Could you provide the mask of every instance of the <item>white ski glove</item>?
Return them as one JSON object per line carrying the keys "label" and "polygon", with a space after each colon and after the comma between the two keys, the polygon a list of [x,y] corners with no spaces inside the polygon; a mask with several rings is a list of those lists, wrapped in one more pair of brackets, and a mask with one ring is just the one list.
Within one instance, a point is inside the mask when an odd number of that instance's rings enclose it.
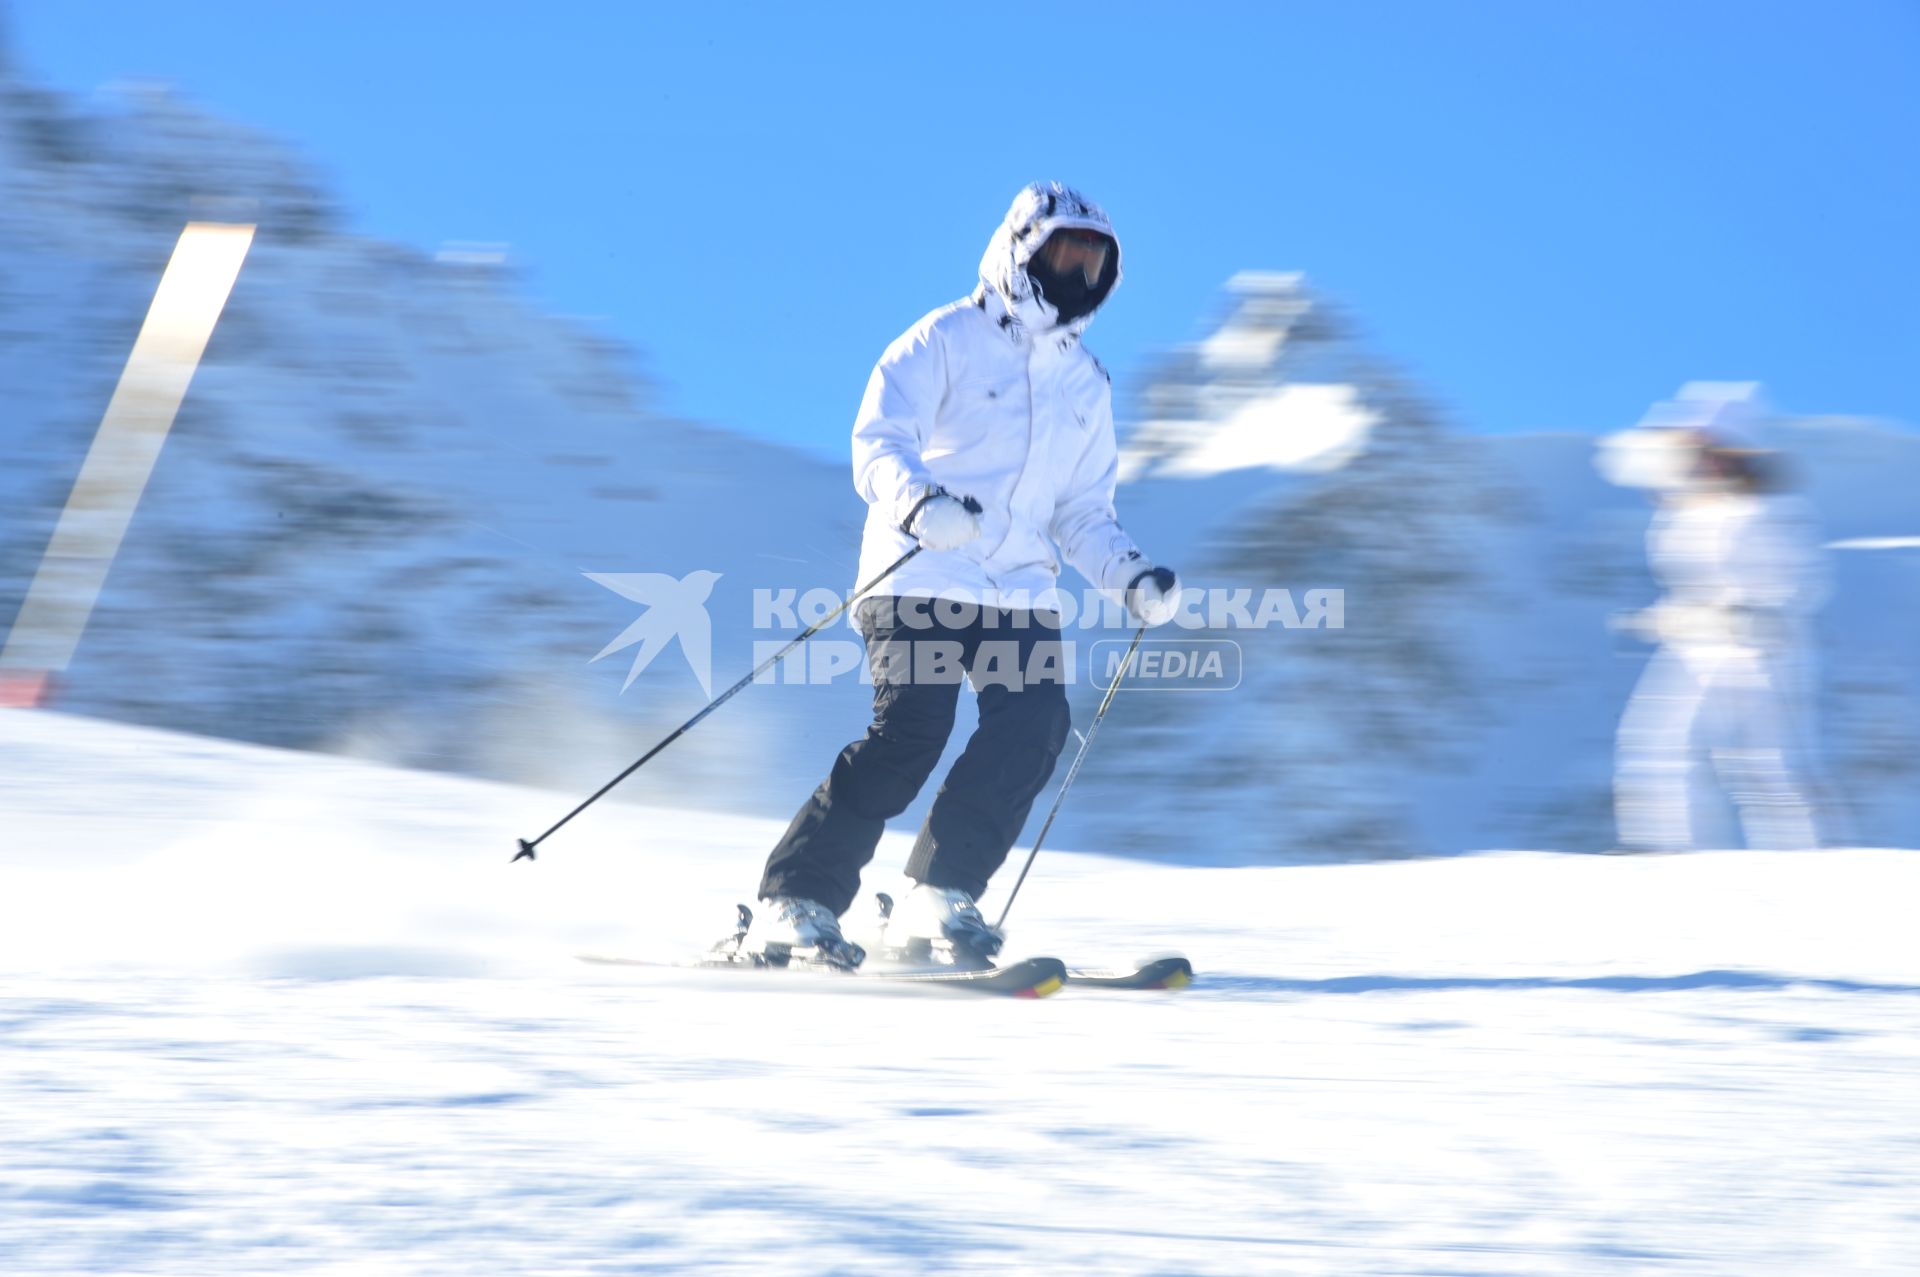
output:
{"label": "white ski glove", "polygon": [[1178,612],[1180,588],[1177,576],[1170,568],[1157,567],[1143,571],[1134,577],[1127,590],[1126,598],[1128,609],[1147,626],[1159,626],[1173,619]]}
{"label": "white ski glove", "polygon": [[916,538],[924,548],[937,551],[953,550],[975,539],[981,534],[976,504],[943,492],[926,499],[906,530]]}

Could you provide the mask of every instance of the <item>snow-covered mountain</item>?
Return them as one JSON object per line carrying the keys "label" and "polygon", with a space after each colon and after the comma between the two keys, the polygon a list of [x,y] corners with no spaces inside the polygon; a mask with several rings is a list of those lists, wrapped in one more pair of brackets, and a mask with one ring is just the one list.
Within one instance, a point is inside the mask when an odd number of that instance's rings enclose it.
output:
{"label": "snow-covered mountain", "polygon": [[[502,254],[468,247],[431,255],[355,235],[298,151],[146,86],[85,110],[0,65],[0,617],[3,628],[19,604],[181,225],[192,217],[257,221],[260,231],[58,700],[79,713],[575,788],[598,784],[707,700],[688,662],[671,647],[622,695],[631,650],[589,663],[641,610],[584,574],[714,572],[712,688],[752,667],[756,591],[850,587],[862,511],[841,466],[661,412],[627,353],[587,327],[538,313]],[[1499,845],[1608,846],[1611,734],[1640,662],[1608,640],[1606,615],[1649,601],[1639,499],[1599,480],[1583,436],[1482,437],[1457,428],[1297,275],[1244,274],[1229,282],[1217,322],[1123,389],[1123,518],[1144,546],[1197,586],[1345,590],[1345,629],[1221,632],[1244,646],[1244,678],[1232,692],[1123,697],[1063,816],[1057,840],[1153,853],[1170,845],[1238,858],[1390,856]],[[1836,550],[1837,595],[1825,614],[1828,746],[1866,841],[1920,838],[1920,690],[1914,670],[1920,550]],[[776,816],[789,813],[863,721],[866,690],[846,675],[827,686],[755,687],[678,744],[622,793]],[[1892,426],[1804,417],[1777,425],[1835,539],[1913,536],[1920,439]],[[850,413],[865,369],[847,369]]]}
{"label": "snow-covered mountain", "polygon": [[[795,451],[668,416],[654,406],[627,353],[589,329],[536,312],[501,255],[463,249],[431,256],[348,233],[319,180],[289,147],[209,116],[162,88],[134,87],[107,110],[86,112],[11,75],[0,81],[0,416],[8,463],[0,477],[0,626],[18,606],[181,225],[194,217],[254,221],[261,228],[58,700],[66,709],[280,744],[362,749],[410,762],[579,785],[605,777],[706,699],[686,659],[668,649],[622,697],[631,650],[588,664],[642,609],[582,573],[716,571],[714,675],[729,682],[749,667],[753,590],[850,586],[859,509],[842,470]],[[857,706],[859,690],[793,688],[743,705],[660,763],[659,783],[720,792],[805,789],[824,750],[788,751],[783,738],[821,716],[818,696]]]}
{"label": "snow-covered mountain", "polygon": [[1242,274],[1228,285],[1223,318],[1203,340],[1175,351],[1146,385],[1126,452],[1132,478],[1119,497],[1123,516],[1153,554],[1181,567],[1188,586],[1205,590],[1344,591],[1344,629],[1226,628],[1192,636],[1238,643],[1244,673],[1227,691],[1135,696],[1099,775],[1132,799],[1099,807],[1118,818],[1096,826],[1095,840],[1147,848],[1146,830],[1195,831],[1217,855],[1385,857],[1429,849],[1432,817],[1408,790],[1409,778],[1468,766],[1473,742],[1447,726],[1484,715],[1492,681],[1480,634],[1460,621],[1507,589],[1492,541],[1515,517],[1513,495],[1476,459],[1475,440],[1449,429],[1437,407],[1365,346],[1352,320],[1309,290],[1299,275]]}
{"label": "snow-covered mountain", "polygon": [[[1244,646],[1244,681],[1221,694],[1139,695],[1117,715],[1088,783],[1104,792],[1083,838],[1144,851],[1193,836],[1226,857],[1391,855],[1508,846],[1610,847],[1613,728],[1647,654],[1610,640],[1607,616],[1653,600],[1642,540],[1650,510],[1637,493],[1608,485],[1592,467],[1593,439],[1582,435],[1474,436],[1446,428],[1434,407],[1389,366],[1368,353],[1352,322],[1292,275],[1243,275],[1231,282],[1217,327],[1167,359],[1140,395],[1121,513],[1152,554],[1180,565],[1192,587],[1344,588],[1345,630],[1219,631]],[[1920,678],[1913,655],[1920,629],[1920,548],[1885,545],[1831,551],[1837,587],[1822,617],[1825,741],[1856,839],[1911,845],[1920,829]],[[1920,436],[1885,424],[1805,416],[1771,421],[1766,441],[1791,458],[1831,540],[1913,537],[1920,525],[1911,494],[1920,479]]]}

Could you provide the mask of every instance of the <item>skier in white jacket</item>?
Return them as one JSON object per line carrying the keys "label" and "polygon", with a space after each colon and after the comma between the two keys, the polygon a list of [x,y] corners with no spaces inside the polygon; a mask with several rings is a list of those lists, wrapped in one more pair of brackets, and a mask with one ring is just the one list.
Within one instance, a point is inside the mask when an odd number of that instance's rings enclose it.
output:
{"label": "skier in white jacket", "polygon": [[1657,494],[1658,509],[1648,533],[1649,562],[1665,593],[1659,603],[1624,619],[1623,627],[1658,645],[1619,724],[1615,803],[1621,841],[1627,849],[1675,851],[1695,847],[1714,799],[1708,780],[1715,779],[1740,820],[1749,847],[1772,849],[1820,846],[1826,791],[1813,742],[1813,615],[1825,597],[1827,582],[1808,510],[1800,499],[1781,490],[1777,455],[1751,447],[1749,416],[1751,387],[1698,382],[1655,410],[1636,438],[1618,436],[1610,443],[1616,458],[1642,451],[1647,486]]}
{"label": "skier in white jacket", "polygon": [[1007,855],[1069,734],[1069,714],[1060,665],[1055,587],[1060,557],[1151,625],[1172,619],[1178,590],[1174,572],[1148,562],[1117,522],[1113,506],[1117,461],[1109,378],[1080,342],[1083,330],[1120,280],[1120,248],[1106,215],[1084,196],[1055,182],[1023,188],[985,251],[975,292],[922,318],[886,349],[871,376],[852,431],[853,483],[869,505],[858,576],[867,581],[916,545],[922,549],[854,610],[875,679],[874,718],[863,738],[847,746],[772,852],[758,893],[763,902],[745,945],[768,954],[811,948],[827,962],[855,966],[864,956],[838,927],[888,820],[909,806],[937,764],[954,723],[961,669],[977,689],[979,724],[934,801],[906,869],[917,886],[892,914],[888,942],[927,940],[967,964],[986,960],[1000,945],[974,903]]}

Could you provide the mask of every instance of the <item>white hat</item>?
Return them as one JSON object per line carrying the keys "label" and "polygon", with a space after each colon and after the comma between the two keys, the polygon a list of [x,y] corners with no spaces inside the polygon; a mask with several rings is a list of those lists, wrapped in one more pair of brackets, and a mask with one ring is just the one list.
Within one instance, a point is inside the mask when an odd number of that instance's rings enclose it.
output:
{"label": "white hat", "polygon": [[1656,403],[1636,426],[1601,438],[1595,463],[1602,475],[1617,485],[1666,491],[1686,486],[1694,474],[1702,441],[1710,447],[1746,450],[1761,448],[1757,433],[1766,413],[1759,382],[1689,382],[1672,399]]}
{"label": "white hat", "polygon": [[1707,436],[1711,446],[1743,449],[1760,447],[1758,432],[1766,413],[1760,385],[1756,382],[1696,382],[1685,383],[1673,399],[1655,404],[1639,424],[1639,428],[1653,429],[1676,428],[1691,430]]}

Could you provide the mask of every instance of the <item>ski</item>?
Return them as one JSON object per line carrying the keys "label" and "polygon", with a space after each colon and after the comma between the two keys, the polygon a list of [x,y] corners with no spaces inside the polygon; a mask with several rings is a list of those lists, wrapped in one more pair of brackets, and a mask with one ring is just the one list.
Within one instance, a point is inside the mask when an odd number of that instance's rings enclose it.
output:
{"label": "ski", "polygon": [[1170,954],[1139,962],[1133,969],[1066,968],[1066,983],[1070,986],[1119,990],[1177,990],[1191,984],[1194,976],[1191,962],[1182,955]]}
{"label": "ski", "polygon": [[848,969],[813,963],[782,966],[738,961],[715,960],[678,964],[612,956],[584,954],[578,960],[597,965],[635,966],[687,970],[721,970],[768,973],[817,973],[826,977],[865,982],[871,981],[928,986],[952,991],[1021,998],[1044,998],[1058,991],[1067,981],[1067,968],[1059,958],[1031,957],[1002,966],[977,969]]}
{"label": "ski", "polygon": [[856,971],[857,978],[948,986],[959,990],[1024,998],[1043,998],[1056,992],[1066,983],[1067,969],[1060,959],[1049,957],[1030,957],[1005,965],[979,969],[927,970],[890,970]]}

